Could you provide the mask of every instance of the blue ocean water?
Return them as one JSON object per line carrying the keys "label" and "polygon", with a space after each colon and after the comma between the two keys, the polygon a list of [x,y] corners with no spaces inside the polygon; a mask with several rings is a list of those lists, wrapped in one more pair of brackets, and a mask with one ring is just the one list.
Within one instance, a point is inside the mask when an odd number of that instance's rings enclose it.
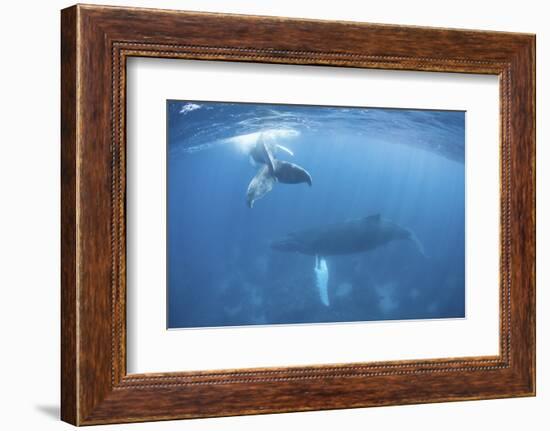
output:
{"label": "blue ocean water", "polygon": [[[167,101],[168,152],[168,209],[168,328],[175,328],[441,318],[465,317],[465,112],[448,111],[336,107],[185,101],[171,101]],[[348,222],[379,214],[381,218],[411,233],[416,240],[391,240],[368,251],[322,256],[275,250],[272,243],[295,232]],[[249,156],[261,137],[270,146],[276,159],[296,164],[310,173],[312,185],[275,183],[272,190],[256,201],[251,209],[247,204],[247,187],[262,165]]]}

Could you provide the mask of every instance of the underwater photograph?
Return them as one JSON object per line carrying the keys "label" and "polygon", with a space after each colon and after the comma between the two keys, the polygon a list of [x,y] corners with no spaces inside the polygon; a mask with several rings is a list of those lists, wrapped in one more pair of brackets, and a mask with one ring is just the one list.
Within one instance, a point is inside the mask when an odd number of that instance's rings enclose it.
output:
{"label": "underwater photograph", "polygon": [[168,100],[167,110],[167,329],[358,322],[419,319],[465,318],[465,111]]}

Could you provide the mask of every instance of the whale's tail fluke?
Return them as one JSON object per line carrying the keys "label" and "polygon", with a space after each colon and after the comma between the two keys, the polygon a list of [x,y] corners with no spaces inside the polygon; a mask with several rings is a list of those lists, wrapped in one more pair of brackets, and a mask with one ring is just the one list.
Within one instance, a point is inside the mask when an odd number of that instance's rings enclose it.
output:
{"label": "whale's tail fluke", "polygon": [[325,259],[316,255],[315,260],[315,265],[314,269],[315,273],[315,281],[320,297],[322,303],[326,306],[330,305],[328,293],[328,267]]}

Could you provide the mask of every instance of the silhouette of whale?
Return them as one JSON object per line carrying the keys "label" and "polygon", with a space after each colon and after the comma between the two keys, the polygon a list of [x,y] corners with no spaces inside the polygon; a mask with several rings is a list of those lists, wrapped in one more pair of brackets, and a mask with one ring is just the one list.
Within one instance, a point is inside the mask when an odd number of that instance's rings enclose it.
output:
{"label": "silhouette of whale", "polygon": [[278,251],[287,252],[295,252],[308,255],[323,256],[342,255],[359,253],[371,250],[396,240],[408,240],[413,242],[419,252],[424,256],[424,249],[421,243],[413,232],[389,220],[383,218],[378,214],[362,218],[314,228],[292,233],[281,239],[271,242],[271,248]]}

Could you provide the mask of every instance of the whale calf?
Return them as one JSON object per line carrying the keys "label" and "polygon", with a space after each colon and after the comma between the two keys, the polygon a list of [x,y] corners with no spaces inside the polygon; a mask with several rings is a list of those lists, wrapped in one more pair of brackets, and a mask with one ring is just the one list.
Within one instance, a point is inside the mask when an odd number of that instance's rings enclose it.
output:
{"label": "whale calf", "polygon": [[246,195],[247,205],[252,208],[255,201],[264,196],[271,190],[276,182],[287,184],[292,184],[307,183],[310,187],[312,184],[312,179],[310,174],[304,169],[296,164],[276,159],[273,155],[272,150],[272,146],[266,144],[261,135],[260,138],[252,150],[250,155],[253,160],[261,166],[249,184]]}
{"label": "whale calf", "polygon": [[424,255],[423,246],[413,232],[389,220],[383,218],[378,214],[362,218],[328,225],[291,233],[284,238],[271,242],[271,249],[283,252],[295,252],[309,255],[326,257],[328,256],[354,254],[371,250],[395,240],[408,240],[412,242],[420,253]]}

